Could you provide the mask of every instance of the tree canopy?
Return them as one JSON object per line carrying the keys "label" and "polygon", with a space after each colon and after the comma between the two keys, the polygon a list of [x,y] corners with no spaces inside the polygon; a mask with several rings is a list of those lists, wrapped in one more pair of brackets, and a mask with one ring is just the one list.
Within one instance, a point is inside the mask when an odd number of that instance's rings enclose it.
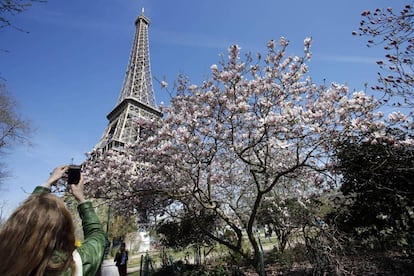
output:
{"label": "tree canopy", "polygon": [[[296,198],[304,207],[310,195],[334,187],[328,177],[334,147],[344,139],[352,139],[363,134],[373,141],[378,138],[392,140],[392,134],[383,131],[388,119],[375,110],[379,103],[362,91],[352,92],[344,85],[333,83],[328,86],[314,84],[308,74],[307,62],[310,58],[311,38],[304,39],[304,52],[302,56],[287,56],[286,51],[289,43],[287,39],[281,37],[279,41],[269,40],[265,56],[259,54],[254,58],[249,52],[242,58],[239,45],[229,46],[228,57],[211,66],[212,76],[199,85],[191,84],[187,77],[181,76],[177,81],[177,90],[169,105],[162,107],[164,118],[159,121],[152,121],[137,117],[137,128],[146,130],[135,145],[129,145],[121,152],[107,152],[98,154],[99,159],[92,160],[84,166],[90,177],[90,193],[95,196],[108,196],[114,200],[118,209],[134,209],[139,204],[162,212],[176,218],[187,210],[193,210],[193,217],[203,210],[215,213],[218,225],[235,233],[231,239],[219,235],[220,231],[210,231],[209,237],[243,256],[257,266],[260,249],[254,233],[259,209],[265,198],[275,196],[275,202],[291,197]],[[242,247],[243,231],[246,232],[254,253],[253,259]],[[392,124],[404,125],[408,122],[404,116],[392,113]],[[413,143],[410,139],[399,142]]]}

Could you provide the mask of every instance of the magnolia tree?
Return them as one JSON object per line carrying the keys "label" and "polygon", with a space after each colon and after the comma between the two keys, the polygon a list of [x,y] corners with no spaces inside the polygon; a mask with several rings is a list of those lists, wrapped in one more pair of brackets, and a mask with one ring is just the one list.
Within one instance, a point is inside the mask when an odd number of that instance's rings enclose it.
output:
{"label": "magnolia tree", "polygon": [[164,197],[160,197],[147,176],[150,175],[149,171],[150,167],[142,162],[136,162],[132,148],[127,146],[122,151],[118,150],[110,150],[103,152],[93,152],[87,154],[88,159],[84,164],[83,169],[85,181],[90,184],[85,186],[86,193],[102,201],[109,206],[114,213],[126,217],[131,217],[138,216],[137,222],[147,222],[148,216],[162,213],[169,204],[171,202]]}
{"label": "magnolia tree", "polygon": [[[163,107],[164,118],[160,121],[137,120],[137,127],[147,130],[138,142],[121,152],[106,152],[98,160],[87,162],[85,168],[90,174],[90,191],[96,195],[111,198],[119,209],[133,209],[138,206],[163,212],[171,218],[192,215],[214,214],[216,226],[212,232],[205,229],[205,235],[227,247],[259,267],[260,249],[255,231],[258,212],[264,200],[271,200],[284,209],[286,198],[296,198],[301,205],[306,206],[309,197],[331,187],[333,183],[325,175],[329,175],[333,147],[343,140],[369,133],[373,139],[386,136],[381,112],[376,112],[377,102],[363,92],[350,92],[346,86],[334,83],[329,86],[315,85],[307,75],[306,63],[311,57],[310,51],[311,39],[305,39],[303,56],[287,56],[285,52],[289,42],[283,37],[277,42],[272,40],[267,45],[267,54],[254,57],[248,53],[242,60],[239,47],[235,45],[229,48],[228,58],[211,67],[212,76],[200,85],[193,85],[186,77],[179,77],[175,94],[171,99],[169,106]],[[243,249],[242,243],[244,232],[253,250],[253,256]],[[407,118],[399,114],[393,114],[396,123],[403,121]],[[224,231],[232,234],[223,235]]]}

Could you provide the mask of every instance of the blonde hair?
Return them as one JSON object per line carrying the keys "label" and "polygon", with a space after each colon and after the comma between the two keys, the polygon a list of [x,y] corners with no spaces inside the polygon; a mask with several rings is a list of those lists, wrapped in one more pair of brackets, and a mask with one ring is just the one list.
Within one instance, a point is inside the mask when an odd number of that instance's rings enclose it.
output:
{"label": "blonde hair", "polygon": [[75,264],[72,257],[72,253],[75,248],[75,241],[74,226],[71,215],[64,202],[57,197],[51,194],[32,194],[22,205],[18,207],[6,222],[0,231],[0,275],[16,276],[26,275],[40,276],[45,274],[50,275],[57,275],[71,268],[72,273],[75,269]]}

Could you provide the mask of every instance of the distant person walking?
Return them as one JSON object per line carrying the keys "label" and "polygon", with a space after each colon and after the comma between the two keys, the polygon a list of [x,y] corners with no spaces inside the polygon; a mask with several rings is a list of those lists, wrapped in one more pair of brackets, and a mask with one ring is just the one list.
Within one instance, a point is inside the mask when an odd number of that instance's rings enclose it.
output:
{"label": "distant person walking", "polygon": [[54,195],[50,194],[51,188],[60,178],[65,178],[69,166],[61,166],[54,169],[47,180],[43,185],[36,187],[32,195],[15,210],[0,230],[0,276],[20,276],[24,275],[37,276],[49,275],[62,276],[95,275],[100,266],[105,244],[105,236],[98,218],[91,203],[85,200],[83,178],[80,174],[79,183],[68,183],[70,190],[78,202],[78,211],[81,218],[84,235],[84,241],[77,248],[75,244],[75,229],[71,214],[62,199]]}
{"label": "distant person walking", "polygon": [[127,269],[128,253],[125,249],[125,244],[123,241],[120,246],[119,251],[116,253],[114,261],[116,262],[116,267],[117,265],[118,271],[120,276],[127,276]]}

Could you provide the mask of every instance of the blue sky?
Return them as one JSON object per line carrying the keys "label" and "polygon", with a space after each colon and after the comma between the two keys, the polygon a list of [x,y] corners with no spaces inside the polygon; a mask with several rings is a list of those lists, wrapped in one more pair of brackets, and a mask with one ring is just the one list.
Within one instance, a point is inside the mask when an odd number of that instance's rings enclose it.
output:
{"label": "blue sky", "polygon": [[[284,36],[291,42],[287,54],[301,54],[304,38],[311,36],[313,40],[312,48],[313,58],[309,64],[310,74],[316,83],[327,82],[347,83],[351,90],[362,90],[365,83],[372,84],[376,82],[377,67],[375,63],[384,54],[381,48],[366,48],[366,38],[351,36],[352,31],[357,30],[363,10],[392,6],[396,11],[409,1],[359,0],[292,0],[288,1],[266,0],[211,0],[207,1],[181,0],[174,1],[166,0],[80,0],[62,1],[50,0],[45,4],[35,4],[30,10],[10,18],[14,24],[29,33],[20,32],[11,28],[0,30],[0,48],[9,52],[0,51],[0,75],[7,80],[8,89],[19,103],[19,111],[23,118],[30,119],[36,130],[32,138],[33,147],[16,146],[4,157],[12,176],[6,180],[0,190],[0,200],[7,203],[6,213],[15,208],[37,184],[42,183],[55,166],[69,163],[73,157],[75,164],[84,161],[84,153],[90,151],[99,140],[107,124],[106,115],[114,108],[121,89],[135,30],[134,22],[144,6],[146,15],[151,21],[149,32],[152,75],[159,79],[166,78],[167,82],[173,83],[179,73],[187,74],[194,83],[199,83],[209,74],[211,65],[219,61],[221,52],[226,54],[228,46],[239,43],[244,53],[264,52],[267,41]],[[169,101],[166,94],[156,82],[154,86],[157,103]]]}

